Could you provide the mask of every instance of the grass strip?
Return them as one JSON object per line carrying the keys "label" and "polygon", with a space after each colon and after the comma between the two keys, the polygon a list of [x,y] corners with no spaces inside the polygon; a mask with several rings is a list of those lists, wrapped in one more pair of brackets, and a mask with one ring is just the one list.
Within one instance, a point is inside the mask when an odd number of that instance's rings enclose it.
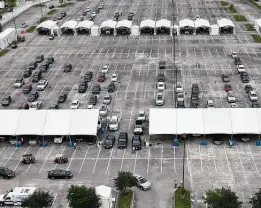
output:
{"label": "grass strip", "polygon": [[249,0],[255,7],[261,10],[261,5],[259,4],[253,0]]}
{"label": "grass strip", "polygon": [[251,35],[253,39],[256,43],[261,43],[261,35]]}
{"label": "grass strip", "polygon": [[127,195],[123,195],[122,191],[121,193],[120,191],[118,198],[117,208],[131,208],[132,199],[133,195],[133,191],[131,190],[130,189],[127,193]]}
{"label": "grass strip", "polygon": [[4,56],[9,50],[7,49],[2,49],[4,50],[0,50],[0,57]]}
{"label": "grass strip", "polygon": [[37,26],[33,25],[34,26],[30,26],[26,31],[26,32],[30,33],[34,31],[35,30]]}
{"label": "grass strip", "polygon": [[52,15],[56,13],[58,11],[55,9],[50,10],[47,14],[48,15]]}
{"label": "grass strip", "polygon": [[175,208],[191,208],[191,202],[190,195],[190,191],[186,189],[179,189],[175,191]]}
{"label": "grass strip", "polygon": [[245,24],[246,30],[249,31],[255,31],[255,29],[253,25],[249,24]]}
{"label": "grass strip", "polygon": [[225,1],[220,1],[221,5],[222,6],[227,6],[231,3],[229,3]]}
{"label": "grass strip", "polygon": [[242,15],[234,15],[234,17],[235,21],[242,22],[243,21],[247,21],[246,17]]}

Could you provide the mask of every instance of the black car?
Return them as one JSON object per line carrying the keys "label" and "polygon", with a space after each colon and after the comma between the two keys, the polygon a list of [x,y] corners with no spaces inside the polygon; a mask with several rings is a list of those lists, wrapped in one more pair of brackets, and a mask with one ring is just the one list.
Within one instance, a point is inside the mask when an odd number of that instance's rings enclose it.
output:
{"label": "black car", "polygon": [[32,70],[28,68],[28,69],[25,70],[23,74],[23,77],[26,78],[30,77],[32,73]]}
{"label": "black car", "polygon": [[51,105],[50,103],[49,109],[59,109],[59,104],[57,103],[52,103]]}
{"label": "black car", "polygon": [[103,144],[103,147],[107,149],[109,149],[113,147],[115,142],[115,136],[111,135],[108,135],[108,137],[107,135]]}
{"label": "black car", "polygon": [[46,63],[51,64],[54,62],[54,57],[50,56],[49,56],[46,61]]}
{"label": "black car", "polygon": [[165,77],[164,72],[163,74],[162,72],[158,74],[157,79],[158,82],[164,82],[165,81]]}
{"label": "black car", "polygon": [[92,94],[97,94],[95,95],[99,94],[101,89],[100,84],[94,84],[91,91],[92,91]]}
{"label": "black car", "polygon": [[49,9],[53,9],[54,7],[54,5],[50,5],[49,8]]}
{"label": "black car", "polygon": [[245,90],[247,94],[254,89],[252,87],[251,85],[246,85],[245,88]]}
{"label": "black car", "polygon": [[249,76],[247,72],[243,72],[242,74],[241,72],[241,76],[240,74],[242,82],[244,83],[248,83],[249,81]]}
{"label": "black car", "polygon": [[159,61],[159,69],[165,69],[166,68],[165,64],[166,65],[165,61]]}
{"label": "black car", "polygon": [[13,49],[17,48],[17,43],[14,41],[11,45],[12,50]]}
{"label": "black car", "polygon": [[72,64],[67,63],[67,64],[64,65],[64,72],[70,72],[72,69]]}
{"label": "black car", "polygon": [[63,10],[60,14],[63,16],[61,17],[65,17],[66,16],[66,12],[64,11]]}
{"label": "black car", "polygon": [[11,96],[5,96],[2,100],[1,102],[2,106],[9,106],[12,100],[11,101]]}
{"label": "black car", "polygon": [[229,82],[230,80],[230,79],[229,75],[227,75],[223,74],[222,77],[223,82]]}
{"label": "black car", "polygon": [[27,84],[25,85],[24,85],[22,90],[24,94],[25,94],[29,93],[32,89],[32,85],[31,84]]}
{"label": "black car", "polygon": [[84,81],[86,82],[90,82],[92,78],[93,74],[92,71],[87,71],[84,76]]}
{"label": "black car", "polygon": [[252,102],[252,108],[260,108],[261,107],[259,103],[257,101],[253,101],[255,102]]}
{"label": "black car", "polygon": [[10,6],[9,9],[8,7],[6,11],[8,12],[12,12],[13,10],[12,6],[11,8]]}
{"label": "black car", "polygon": [[69,179],[73,177],[73,175],[71,171],[63,170],[59,169],[55,169],[55,170],[48,171],[48,178],[51,179]]}
{"label": "black car", "polygon": [[37,67],[37,63],[38,62],[34,61],[29,64],[28,69],[33,70]]}
{"label": "black car", "polygon": [[131,21],[133,17],[134,16],[128,15],[128,20],[130,20]]}
{"label": "black car", "polygon": [[235,65],[239,65],[242,64],[242,63],[239,57],[237,57],[234,59]]}
{"label": "black car", "polygon": [[45,64],[41,64],[39,68],[40,71],[43,72],[47,72],[48,68],[49,68],[49,64],[47,63],[43,63]]}
{"label": "black car", "polygon": [[39,63],[43,61],[44,60],[44,56],[41,54],[42,55],[38,55],[35,60],[36,60],[37,63]]}
{"label": "black car", "polygon": [[199,100],[198,97],[191,97],[191,104],[194,104],[198,105],[199,104]]}
{"label": "black car", "polygon": [[17,108],[20,109],[29,109],[29,105],[26,101],[25,103],[23,103]]}
{"label": "black car", "polygon": [[111,93],[115,91],[116,87],[114,82],[110,82],[108,86],[108,92]]}
{"label": "black car", "polygon": [[63,93],[59,95],[58,99],[58,103],[64,103],[67,98],[67,94],[65,93]]}
{"label": "black car", "polygon": [[86,82],[81,82],[78,88],[78,92],[81,93],[85,93],[87,89],[87,85],[88,86]]}
{"label": "black car", "polygon": [[96,105],[97,101],[97,96],[95,95],[91,95],[89,99],[89,105]]}
{"label": "black car", "polygon": [[135,150],[140,150],[142,145],[141,139],[140,135],[134,135],[132,138],[132,149]]}
{"label": "black car", "polygon": [[116,12],[114,15],[114,17],[119,17],[119,12]]}
{"label": "black car", "polygon": [[128,142],[128,136],[127,132],[120,132],[118,139],[118,142],[117,147],[120,148],[127,148]]}
{"label": "black car", "polygon": [[87,14],[87,12],[85,11],[81,14],[84,16],[88,15]]}
{"label": "black car", "polygon": [[14,171],[9,169],[5,167],[0,167],[0,177],[2,178],[9,179],[15,177],[15,172]]}
{"label": "black car", "polygon": [[36,88],[31,91],[29,96],[28,99],[29,102],[33,102],[38,99],[39,95],[39,94]]}
{"label": "black car", "polygon": [[32,78],[32,82],[37,82],[41,79],[42,75],[42,71],[38,70],[34,72]]}

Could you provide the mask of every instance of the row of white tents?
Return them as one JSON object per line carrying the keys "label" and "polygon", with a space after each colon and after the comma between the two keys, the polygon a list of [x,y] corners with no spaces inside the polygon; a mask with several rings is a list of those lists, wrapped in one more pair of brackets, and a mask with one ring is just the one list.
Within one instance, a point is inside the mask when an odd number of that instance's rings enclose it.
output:
{"label": "row of white tents", "polygon": [[109,34],[116,35],[119,33],[125,35],[125,34],[134,35],[139,35],[143,33],[149,33],[155,35],[159,33],[165,33],[171,35],[175,34],[177,35],[185,33],[194,34],[203,33],[207,33],[213,35],[217,35],[227,29],[232,33],[234,33],[234,25],[232,21],[228,19],[224,19],[217,20],[217,24],[210,25],[209,21],[204,19],[198,19],[194,21],[189,19],[180,20],[178,25],[173,24],[170,20],[163,19],[156,21],[149,19],[141,21],[140,25],[133,25],[132,21],[126,20],[117,21],[109,20],[104,21],[99,27],[95,25],[93,21],[86,20],[79,22],[72,20],[67,21],[62,24],[61,27],[58,27],[57,22],[50,20],[43,22],[37,26],[37,32],[44,34],[52,34],[57,33],[58,36],[61,33],[65,33],[77,35],[77,33],[84,33],[88,34],[92,36],[97,36],[101,34]]}
{"label": "row of white tents", "polygon": [[261,34],[261,17],[259,20],[258,18],[255,22],[255,28],[259,34],[260,32]]}

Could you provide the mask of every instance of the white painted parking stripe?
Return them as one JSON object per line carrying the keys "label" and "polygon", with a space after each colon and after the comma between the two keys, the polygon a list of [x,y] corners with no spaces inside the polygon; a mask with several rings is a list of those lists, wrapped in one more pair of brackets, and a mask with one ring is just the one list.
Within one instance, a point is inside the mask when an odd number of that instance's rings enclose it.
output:
{"label": "white painted parking stripe", "polygon": [[40,173],[45,164],[48,159],[48,158],[50,155],[52,151],[54,146],[53,145],[45,160],[39,171],[39,173]]}
{"label": "white painted parking stripe", "polygon": [[[26,172],[27,174],[29,170],[32,165],[33,164],[29,164],[28,168],[27,168]],[[35,158],[37,156],[41,148],[42,147],[40,147],[35,155]]]}
{"label": "white painted parking stripe", "polygon": [[161,153],[161,172],[162,174],[163,164],[163,146],[162,144]]}
{"label": "white painted parking stripe", "polygon": [[147,175],[149,171],[150,161],[150,151],[151,147],[149,147],[148,157],[148,161],[147,164],[148,162],[147,167]]}
{"label": "white painted parking stripe", "polygon": [[14,153],[15,153],[18,148],[16,147],[12,153],[6,161],[3,166],[5,167],[8,162],[12,157]]}
{"label": "white painted parking stripe", "polygon": [[242,162],[238,149],[236,144],[235,147],[236,145],[236,149],[239,159],[243,172],[245,173],[244,167]]}
{"label": "white painted parking stripe", "polygon": [[201,145],[199,145],[199,155],[201,167],[201,171],[203,174],[203,166],[201,154]]}
{"label": "white painted parking stripe", "polygon": [[0,154],[1,156],[2,152],[6,149],[6,146],[1,150]]}
{"label": "white painted parking stripe", "polygon": [[99,151],[95,162],[92,173],[96,172],[95,171],[95,170],[99,156],[101,151],[101,147],[100,146]]}
{"label": "white painted parking stripe", "polygon": [[214,150],[212,145],[210,145],[212,152],[212,156],[215,169],[216,174],[217,172],[216,162],[215,159]]}
{"label": "white painted parking stripe", "polygon": [[113,151],[113,148],[112,148],[110,156],[107,167],[106,172],[108,174],[111,160]]}
{"label": "white painted parking stripe", "polygon": [[133,173],[137,173],[135,172],[136,170],[136,165],[137,159],[138,151],[136,151],[136,155],[134,164],[134,168]]}
{"label": "white painted parking stripe", "polygon": [[130,82],[130,81],[129,79],[127,86],[124,98],[125,100],[127,97],[128,90]]}
{"label": "white painted parking stripe", "polygon": [[88,154],[88,152],[90,148],[90,146],[88,146],[88,147],[83,160],[81,166],[79,170],[79,174],[80,173],[82,169]]}
{"label": "white painted parking stripe", "polygon": [[225,146],[224,147],[223,145],[225,154],[228,167],[228,169],[231,176],[232,174],[232,172],[230,166],[231,168],[231,165],[228,159],[228,158]]}
{"label": "white painted parking stripe", "polygon": [[[72,157],[73,159],[77,150],[78,146],[77,145],[73,153]],[[68,171],[70,167],[70,166],[72,162],[72,161],[71,159],[67,168]]]}
{"label": "white painted parking stripe", "polygon": [[254,157],[251,150],[250,146],[248,145],[249,150],[254,163],[257,173],[259,173],[259,171],[257,167],[257,165],[255,161]]}
{"label": "white painted parking stripe", "polygon": [[54,204],[56,200],[58,193],[56,193],[53,200],[51,207],[52,208],[54,207]]}

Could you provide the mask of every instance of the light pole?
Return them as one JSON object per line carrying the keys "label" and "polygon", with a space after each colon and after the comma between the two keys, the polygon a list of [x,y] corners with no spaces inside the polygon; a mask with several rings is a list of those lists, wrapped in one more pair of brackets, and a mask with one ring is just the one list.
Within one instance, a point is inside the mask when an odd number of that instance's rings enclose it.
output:
{"label": "light pole", "polygon": [[41,0],[38,1],[40,1],[40,5],[41,15],[41,21],[43,18],[43,13],[42,8],[42,4]]}

